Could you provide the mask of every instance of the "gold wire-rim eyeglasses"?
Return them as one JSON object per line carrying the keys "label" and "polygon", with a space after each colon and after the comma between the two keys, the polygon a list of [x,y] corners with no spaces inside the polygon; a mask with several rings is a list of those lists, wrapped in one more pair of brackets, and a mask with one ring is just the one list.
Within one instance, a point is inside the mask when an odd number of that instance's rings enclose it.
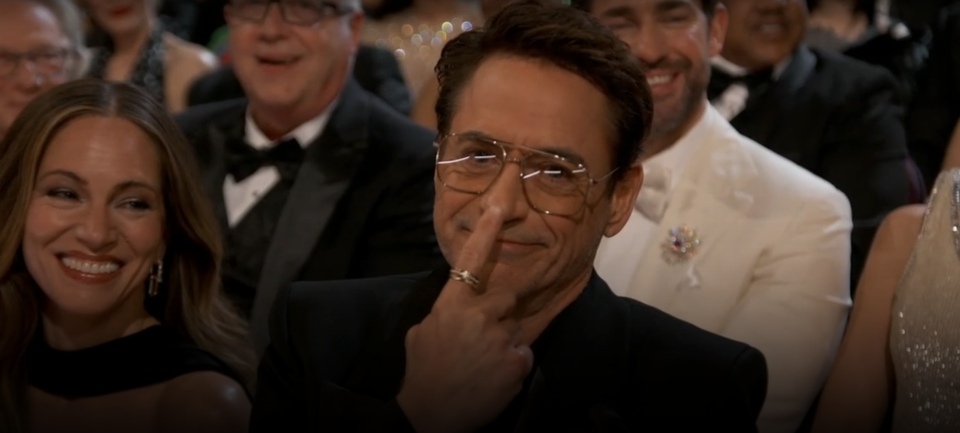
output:
{"label": "gold wire-rim eyeglasses", "polygon": [[[256,23],[262,23],[268,15],[272,5],[276,3],[283,21],[290,24],[305,26],[312,26],[329,19],[336,18],[352,13],[354,9],[329,1],[294,0],[229,0],[228,5],[234,16],[246,21]],[[304,14],[298,14],[289,11],[290,3],[303,3],[304,2],[317,7],[317,17],[309,19],[297,19]],[[259,17],[255,17],[251,14],[244,14],[242,11],[244,6],[256,6],[264,8]]]}
{"label": "gold wire-rim eyeglasses", "polygon": [[[484,194],[494,185],[508,163],[517,163],[521,168],[520,176],[523,193],[528,205],[533,209],[543,214],[569,217],[579,214],[586,205],[592,186],[607,180],[620,169],[616,168],[598,178],[591,177],[590,172],[586,164],[561,155],[542,150],[527,147],[506,141],[494,139],[479,133],[451,133],[438,137],[433,144],[437,151],[435,172],[442,185],[456,191],[479,196]],[[533,202],[527,189],[527,182],[523,182],[532,177],[529,173],[525,173],[524,161],[531,155],[545,156],[567,164],[575,166],[574,173],[581,173],[585,182],[583,189],[578,188],[581,198],[579,206],[575,211],[567,212],[558,212],[547,210]],[[461,188],[452,185],[446,180],[441,172],[441,166],[463,160],[464,158],[445,161],[440,160],[443,147],[450,139],[463,137],[499,147],[501,152],[499,156],[502,162],[497,173],[487,186],[477,191]],[[510,158],[508,147],[521,151],[524,155],[519,158]]]}

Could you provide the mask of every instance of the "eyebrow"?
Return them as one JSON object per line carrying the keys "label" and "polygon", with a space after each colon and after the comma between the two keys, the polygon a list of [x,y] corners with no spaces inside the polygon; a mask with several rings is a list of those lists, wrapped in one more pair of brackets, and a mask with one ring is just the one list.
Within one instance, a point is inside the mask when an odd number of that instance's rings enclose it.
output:
{"label": "eyebrow", "polygon": [[[43,174],[40,178],[40,180],[53,176],[62,176],[70,179],[81,185],[85,186],[89,185],[87,181],[75,173],[65,170],[59,169],[57,170],[53,170]],[[159,192],[152,186],[144,182],[132,180],[128,180],[116,185],[113,189],[113,191],[117,192],[133,188],[142,188],[147,189],[159,195]]]}
{"label": "eyebrow", "polygon": [[600,15],[601,18],[630,18],[633,14],[633,7],[626,5],[621,5],[603,11]]}
{"label": "eyebrow", "polygon": [[679,9],[684,9],[693,8],[692,2],[681,0],[666,0],[658,3],[655,7],[657,13],[661,13],[670,12]]}
{"label": "eyebrow", "polygon": [[585,160],[582,156],[575,152],[566,148],[553,146],[545,147],[536,147],[538,148],[520,145],[507,141],[494,138],[482,132],[472,130],[457,134],[457,135],[477,138],[478,139],[516,146],[556,155],[573,162],[580,164],[585,164]]}

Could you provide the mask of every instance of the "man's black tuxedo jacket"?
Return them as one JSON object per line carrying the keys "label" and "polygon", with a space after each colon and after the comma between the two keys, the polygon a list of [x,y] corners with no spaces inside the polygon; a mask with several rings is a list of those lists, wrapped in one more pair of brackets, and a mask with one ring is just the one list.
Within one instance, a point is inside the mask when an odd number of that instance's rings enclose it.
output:
{"label": "man's black tuxedo jacket", "polygon": [[[256,290],[251,320],[253,336],[259,350],[266,348],[268,318],[273,299],[280,290],[296,280],[334,280],[389,275],[429,270],[443,262],[432,225],[434,162],[433,133],[413,123],[350,80],[341,94],[339,101],[320,137],[308,147],[276,226]],[[247,100],[233,100],[191,108],[179,116],[177,121],[195,150],[203,176],[203,186],[210,196],[224,233],[228,231],[223,196],[223,186],[226,175],[225,144],[230,139],[243,139]]]}
{"label": "man's black tuxedo jacket", "polygon": [[[412,109],[412,103],[409,91],[401,72],[399,64],[393,54],[389,51],[374,47],[361,45],[356,54],[353,69],[353,78],[365,89],[404,115],[409,115]],[[196,80],[191,86],[188,93],[188,106],[193,106],[245,97],[245,93],[232,66],[223,66]]]}
{"label": "man's black tuxedo jacket", "polygon": [[[765,399],[767,382],[765,359],[760,352],[744,344],[714,335],[634,300],[615,296],[595,272],[581,296],[556,318],[533,345],[535,367],[524,388],[523,396],[513,400],[513,416],[501,416],[499,427],[480,430],[502,432],[680,432],[709,431],[754,432],[756,419]],[[353,281],[296,283],[278,296],[271,318],[272,341],[260,365],[250,428],[251,433],[284,432],[413,432],[396,401],[405,370],[405,337],[408,330],[427,316],[447,280],[449,267],[430,273]]]}
{"label": "man's black tuxedo jacket", "polygon": [[960,43],[960,3],[944,10],[934,26],[929,58],[924,69],[919,75],[919,89],[908,114],[906,123],[911,153],[922,171],[927,185],[932,186],[941,170],[950,139],[960,117],[960,52],[957,48]]}
{"label": "man's black tuxedo jacket", "polygon": [[748,100],[746,108],[730,122],[739,132],[798,164],[831,183],[846,195],[851,203],[854,228],[852,235],[851,291],[855,287],[877,227],[889,211],[906,204],[921,202],[924,197],[922,182],[907,150],[897,84],[887,70],[832,53],[800,46],[778,80],[767,90]]}

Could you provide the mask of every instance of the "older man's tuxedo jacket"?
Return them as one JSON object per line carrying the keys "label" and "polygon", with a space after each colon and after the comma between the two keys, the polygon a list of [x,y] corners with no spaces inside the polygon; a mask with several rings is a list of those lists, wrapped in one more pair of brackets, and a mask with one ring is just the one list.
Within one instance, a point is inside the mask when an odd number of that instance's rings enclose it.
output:
{"label": "older man's tuxedo jacket", "polygon": [[[578,299],[564,310],[532,345],[535,365],[521,392],[501,415],[479,432],[683,432],[706,431],[752,432],[766,392],[765,358],[754,348],[707,332],[636,301],[615,296],[595,273]],[[401,387],[405,369],[405,337],[408,330],[426,317],[447,281],[449,268],[445,267],[432,273],[350,281],[297,283],[279,295],[271,319],[272,340],[260,366],[250,432],[414,432],[395,399]]]}
{"label": "older man's tuxedo jacket", "polygon": [[[320,136],[308,146],[285,200],[273,206],[262,204],[270,193],[243,219],[248,219],[257,210],[274,215],[248,224],[256,226],[243,234],[248,242],[253,237],[266,240],[253,251],[262,261],[258,281],[235,285],[245,289],[243,293],[231,289],[230,257],[233,252],[228,248],[224,267],[225,289],[250,318],[254,342],[262,352],[268,340],[267,321],[274,296],[284,287],[297,280],[331,280],[380,276],[429,270],[443,262],[435,237],[432,221],[435,150],[432,145],[435,135],[392,110],[353,81],[349,81]],[[228,144],[243,139],[247,100],[240,99],[195,107],[178,116],[178,122],[195,151],[202,173],[203,187],[209,195],[224,234],[230,236],[237,227],[228,227],[223,185],[228,172]],[[236,260],[238,267],[251,260]]]}

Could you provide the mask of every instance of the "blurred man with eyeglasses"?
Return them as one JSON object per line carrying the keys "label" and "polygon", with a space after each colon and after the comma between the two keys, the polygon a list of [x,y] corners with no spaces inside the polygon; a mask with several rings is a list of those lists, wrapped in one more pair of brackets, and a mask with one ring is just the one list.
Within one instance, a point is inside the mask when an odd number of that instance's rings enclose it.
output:
{"label": "blurred man with eyeglasses", "polygon": [[196,152],[225,237],[225,256],[222,273],[225,291],[249,318],[257,351],[265,349],[268,340],[266,320],[277,291],[294,281],[373,277],[429,269],[441,260],[431,221],[434,134],[414,124],[359,86],[350,74],[364,17],[357,0],[231,0],[225,9],[235,70],[247,98],[195,106],[177,118]]}
{"label": "blurred man with eyeglasses", "polygon": [[593,270],[592,262],[602,236],[616,234],[627,221],[644,177],[636,159],[651,122],[651,98],[643,73],[622,42],[582,10],[530,1],[508,5],[480,30],[468,31],[447,43],[437,66],[439,82],[435,228],[447,265],[428,273],[362,280],[295,284],[278,298],[271,324],[271,343],[261,364],[251,419],[251,433],[282,431],[393,432],[564,432],[715,431],[752,432],[767,389],[763,355],[749,346],[706,332],[632,299],[617,297]]}
{"label": "blurred man with eyeglasses", "polygon": [[82,76],[85,65],[85,49],[83,45],[83,25],[80,12],[71,0],[0,0],[0,144],[10,125],[26,105],[36,97],[47,90],[65,82]]}
{"label": "blurred man with eyeglasses", "polygon": [[724,45],[728,21],[728,10],[716,0],[594,0],[585,6],[622,39],[645,68],[653,96],[655,112],[646,154],[641,158],[646,179],[625,229],[601,244],[595,265],[600,276],[609,282],[614,292],[649,304],[704,329],[749,344],[764,353],[770,374],[766,403],[757,423],[761,433],[795,433],[825,379],[842,337],[851,302],[849,289],[851,218],[850,204],[841,192],[827,182],[737,132],[706,99],[712,59]]}

